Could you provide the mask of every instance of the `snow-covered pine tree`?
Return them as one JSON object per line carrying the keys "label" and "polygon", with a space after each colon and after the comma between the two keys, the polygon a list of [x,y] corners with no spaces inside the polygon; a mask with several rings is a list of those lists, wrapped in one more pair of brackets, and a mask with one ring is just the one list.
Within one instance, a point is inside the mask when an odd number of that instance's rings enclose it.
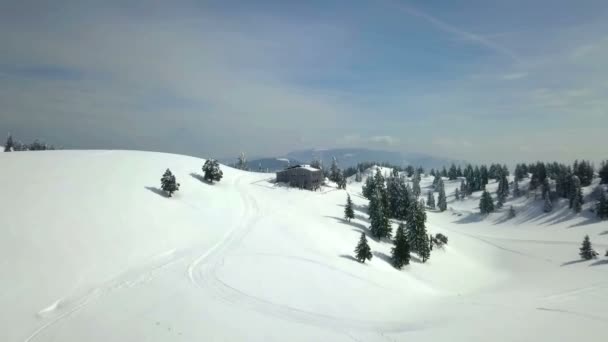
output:
{"label": "snow-covered pine tree", "polygon": [[461,198],[460,191],[457,187],[454,192],[455,198],[456,200],[460,200]]}
{"label": "snow-covered pine tree", "polygon": [[427,195],[427,199],[426,203],[427,207],[434,210],[435,208],[435,201],[433,192],[429,190]]}
{"label": "snow-covered pine tree", "polygon": [[508,218],[511,219],[515,217],[516,217],[516,212],[513,206],[511,206],[509,210],[509,213]]}
{"label": "snow-covered pine tree", "polygon": [[358,168],[357,167],[357,172],[355,177],[355,181],[357,182],[361,182],[362,180],[361,170]]}
{"label": "snow-covered pine tree", "polygon": [[608,200],[606,194],[606,193],[601,187],[600,189],[600,193],[598,201],[596,205],[596,213],[598,217],[599,218],[603,220],[604,219],[608,218]]}
{"label": "snow-covered pine tree", "polygon": [[454,163],[452,163],[449,170],[448,174],[449,180],[453,180],[457,179],[457,169]]}
{"label": "snow-covered pine tree", "polygon": [[220,168],[219,164],[216,160],[212,159],[208,159],[204,164],[202,168],[202,170],[204,174],[204,179],[209,182],[212,183],[215,181],[220,181],[223,177],[223,173]]}
{"label": "snow-covered pine tree", "polygon": [[413,177],[412,182],[412,189],[413,195],[417,198],[419,197],[421,193],[420,182],[420,176],[417,171],[416,171]]}
{"label": "snow-covered pine tree", "polygon": [[439,188],[438,201],[437,205],[440,212],[447,210],[447,200],[445,190],[444,182],[442,180],[439,184]]}
{"label": "snow-covered pine tree", "polygon": [[180,184],[176,182],[176,178],[175,177],[170,170],[171,169],[167,169],[165,173],[163,175],[161,179],[161,189],[166,192],[167,192],[169,197],[172,197],[173,192],[177,191],[179,190]]}
{"label": "snow-covered pine tree", "polygon": [[242,153],[238,156],[236,167],[236,168],[242,170],[248,170],[248,168],[246,156],[244,152],[240,152]]}
{"label": "snow-covered pine tree", "polygon": [[597,257],[598,253],[593,249],[588,235],[586,235],[582,243],[579,254],[583,260],[589,260]]}
{"label": "snow-covered pine tree", "polygon": [[315,159],[310,162],[310,166],[316,169],[321,170],[322,170],[322,164],[320,160],[319,159]]}
{"label": "snow-covered pine tree", "polygon": [[13,139],[11,134],[9,132],[4,148],[4,152],[11,152],[13,151],[14,143]]}
{"label": "snow-covered pine tree", "polygon": [[468,188],[466,184],[464,178],[461,182],[460,186],[460,190],[461,198],[464,199],[467,194],[467,190]]}
{"label": "snow-covered pine tree", "polygon": [[361,233],[361,236],[359,241],[355,249],[356,259],[360,262],[365,264],[365,260],[371,260],[373,255],[372,255],[370,247],[369,247],[365,233]]}
{"label": "snow-covered pine tree", "polygon": [[407,239],[411,250],[414,251],[425,261],[430,257],[430,253],[427,233],[425,224],[427,216],[419,201],[413,201],[410,206],[406,225],[407,229]]}
{"label": "snow-covered pine tree", "polygon": [[433,183],[433,188],[434,188],[436,192],[437,190],[438,185],[442,178],[441,177],[438,173],[434,178]]}
{"label": "snow-covered pine tree", "polygon": [[519,187],[519,182],[516,180],[514,180],[513,185],[513,196],[515,197],[519,197],[521,194]]}
{"label": "snow-covered pine tree", "polygon": [[393,242],[394,246],[391,251],[392,257],[393,266],[398,269],[401,269],[404,265],[408,265],[410,260],[410,250],[407,237],[406,237],[404,229],[404,223],[399,224],[399,225]]}
{"label": "snow-covered pine tree", "polygon": [[485,189],[485,187],[489,182],[489,174],[488,169],[486,165],[482,165],[480,168],[480,189]]}
{"label": "snow-covered pine tree", "polygon": [[600,184],[608,184],[608,160],[604,161],[603,161],[599,170]]}
{"label": "snow-covered pine tree", "polygon": [[494,211],[494,203],[492,198],[489,192],[488,191],[484,191],[481,197],[479,206],[481,214],[488,214]]}
{"label": "snow-covered pine tree", "polygon": [[544,199],[547,197],[549,197],[551,187],[549,177],[547,177],[543,180],[542,187],[542,199]]}
{"label": "snow-covered pine tree", "polygon": [[547,213],[551,212],[553,209],[553,205],[551,199],[549,195],[546,195],[543,209],[544,212]]}
{"label": "snow-covered pine tree", "polygon": [[362,193],[365,198],[370,199],[375,192],[376,190],[376,185],[374,177],[370,176],[368,176],[364,185],[362,188]]}
{"label": "snow-covered pine tree", "polygon": [[400,177],[398,184],[398,188],[399,190],[397,207],[396,218],[400,220],[406,220],[407,216],[412,199],[411,188],[410,190],[409,184],[406,183],[404,178]]}
{"label": "snow-covered pine tree", "polygon": [[378,238],[390,238],[392,234],[389,219],[386,214],[383,204],[382,196],[379,190],[377,188],[375,194],[371,197],[370,202],[369,208],[370,212],[370,230],[373,235]]}
{"label": "snow-covered pine tree", "polygon": [[349,223],[354,217],[354,215],[353,204],[350,195],[348,193],[347,197],[347,201],[344,212],[345,218]]}
{"label": "snow-covered pine tree", "polygon": [[346,183],[346,178],[341,170],[338,173],[338,177],[336,181],[338,189],[346,189],[347,181]]}
{"label": "snow-covered pine tree", "polygon": [[336,157],[333,157],[332,164],[330,170],[330,175],[329,179],[334,182],[337,182],[339,179],[339,174],[340,170],[339,170]]}
{"label": "snow-covered pine tree", "polygon": [[581,184],[580,180],[576,175],[572,177],[572,190],[570,196],[570,206],[576,213],[580,213],[582,210],[582,206],[584,202]]}

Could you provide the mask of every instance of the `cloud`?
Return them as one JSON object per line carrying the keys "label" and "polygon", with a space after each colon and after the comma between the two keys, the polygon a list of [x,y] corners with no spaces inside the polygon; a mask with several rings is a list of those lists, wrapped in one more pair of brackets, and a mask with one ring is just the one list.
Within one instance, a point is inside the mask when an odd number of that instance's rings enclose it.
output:
{"label": "cloud", "polygon": [[436,28],[442,31],[455,36],[461,39],[473,42],[483,47],[505,56],[518,63],[522,63],[522,59],[514,51],[491,40],[486,36],[470,32],[441,20],[438,18],[404,3],[391,0],[385,0],[385,2],[390,4],[401,11],[408,14],[422,19],[434,26]]}
{"label": "cloud", "polygon": [[341,137],[337,141],[338,144],[353,147],[363,147],[372,145],[378,147],[393,147],[397,146],[401,142],[399,138],[392,136],[388,135],[366,136],[362,136],[358,134],[352,134]]}

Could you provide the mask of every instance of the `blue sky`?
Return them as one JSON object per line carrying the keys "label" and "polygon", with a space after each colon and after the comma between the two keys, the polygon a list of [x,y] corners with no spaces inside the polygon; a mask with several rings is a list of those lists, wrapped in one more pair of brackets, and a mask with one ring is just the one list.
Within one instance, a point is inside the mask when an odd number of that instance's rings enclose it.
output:
{"label": "blue sky", "polygon": [[206,157],[227,157],[244,151],[251,155],[277,155],[296,149],[322,147],[361,147],[420,152],[474,161],[607,159],[608,95],[608,1],[442,1],[344,1],[179,1],[121,2],[64,1],[46,2],[26,1],[0,4],[0,131],[9,131],[22,140],[42,139],[71,148],[118,148],[166,151]]}

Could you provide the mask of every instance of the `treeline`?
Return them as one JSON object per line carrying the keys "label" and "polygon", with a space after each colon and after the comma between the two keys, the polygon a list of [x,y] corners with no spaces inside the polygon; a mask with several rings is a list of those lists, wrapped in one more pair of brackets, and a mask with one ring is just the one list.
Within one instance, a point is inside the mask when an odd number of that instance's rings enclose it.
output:
{"label": "treeline", "polygon": [[5,143],[4,148],[4,152],[30,151],[53,150],[57,149],[54,145],[50,145],[43,142],[37,139],[30,144],[25,144],[20,141],[15,141],[10,133]]}

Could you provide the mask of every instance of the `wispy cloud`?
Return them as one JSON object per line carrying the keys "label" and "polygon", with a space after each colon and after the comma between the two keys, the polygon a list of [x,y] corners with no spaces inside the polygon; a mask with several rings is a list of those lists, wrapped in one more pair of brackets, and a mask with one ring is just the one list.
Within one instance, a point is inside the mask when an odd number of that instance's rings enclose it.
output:
{"label": "wispy cloud", "polygon": [[438,29],[442,31],[455,36],[461,39],[473,42],[481,46],[505,56],[515,62],[519,63],[523,62],[519,55],[510,49],[491,40],[486,36],[474,33],[450,24],[438,18],[407,4],[391,0],[383,0],[387,3],[390,4],[399,10],[409,15],[423,19]]}
{"label": "wispy cloud", "polygon": [[511,73],[502,75],[500,78],[504,80],[516,80],[520,79],[525,78],[529,75],[528,74],[527,72],[518,72],[516,73]]}

